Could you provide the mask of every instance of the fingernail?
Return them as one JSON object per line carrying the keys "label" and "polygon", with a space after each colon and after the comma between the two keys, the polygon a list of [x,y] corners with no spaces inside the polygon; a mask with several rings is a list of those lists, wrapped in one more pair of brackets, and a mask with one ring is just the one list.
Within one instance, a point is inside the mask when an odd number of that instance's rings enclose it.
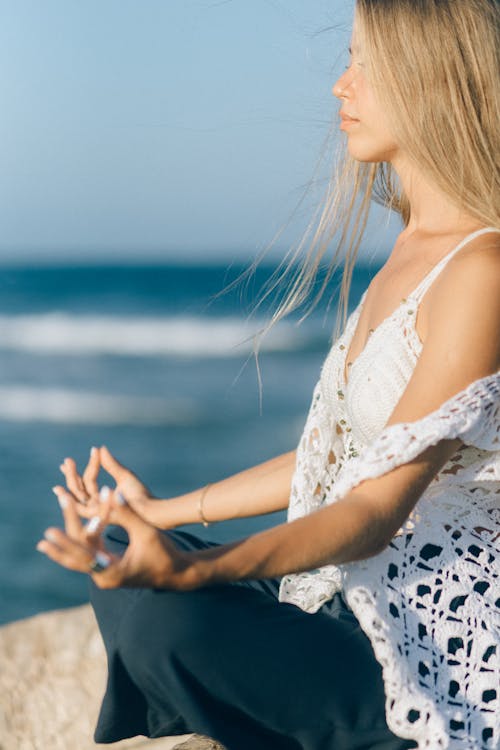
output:
{"label": "fingernail", "polygon": [[125,497],[123,495],[119,490],[115,494],[115,498],[118,505],[123,506],[127,505]]}
{"label": "fingernail", "polygon": [[68,499],[66,495],[60,494],[62,495],[57,495],[57,497],[60,507],[63,509],[67,508],[68,504]]}
{"label": "fingernail", "polygon": [[95,555],[95,561],[100,565],[105,568],[109,567],[111,563],[111,559],[107,554],[100,551],[98,551]]}
{"label": "fingernail", "polygon": [[61,491],[59,487],[57,486],[55,486],[51,488],[53,493],[57,496],[58,496]]}
{"label": "fingernail", "polygon": [[44,533],[44,536],[48,541],[56,543],[56,535],[52,532],[49,530]]}
{"label": "fingernail", "polygon": [[99,516],[95,516],[90,519],[85,527],[85,533],[88,534],[93,534],[98,530],[101,520]]}
{"label": "fingernail", "polygon": [[99,493],[99,498],[101,502],[106,502],[109,500],[110,494],[110,489],[108,486],[104,485],[101,489]]}
{"label": "fingernail", "polygon": [[94,446],[92,446],[90,450],[90,456],[93,457],[94,457],[97,451],[97,448]]}
{"label": "fingernail", "polygon": [[39,541],[36,546],[36,550],[42,552],[44,551],[44,546],[42,541]]}

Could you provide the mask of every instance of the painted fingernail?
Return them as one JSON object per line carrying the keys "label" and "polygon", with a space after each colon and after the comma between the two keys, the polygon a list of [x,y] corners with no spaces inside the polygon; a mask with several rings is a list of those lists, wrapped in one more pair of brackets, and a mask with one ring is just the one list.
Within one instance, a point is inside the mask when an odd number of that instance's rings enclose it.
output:
{"label": "painted fingernail", "polygon": [[108,501],[110,496],[110,492],[111,492],[109,487],[105,485],[101,489],[99,493],[99,498],[101,502],[106,502]]}
{"label": "painted fingernail", "polygon": [[123,495],[119,490],[115,494],[115,498],[118,505],[123,506],[127,505],[125,497]]}
{"label": "painted fingernail", "polygon": [[68,499],[66,495],[60,494],[62,495],[57,495],[57,497],[60,507],[64,510],[68,505]]}
{"label": "painted fingernail", "polygon": [[95,560],[98,564],[104,568],[108,568],[111,563],[111,559],[107,554],[100,551],[98,551],[95,555]]}
{"label": "painted fingernail", "polygon": [[99,516],[95,516],[90,519],[85,528],[85,533],[88,534],[93,534],[98,530],[101,520]]}
{"label": "painted fingernail", "polygon": [[44,537],[49,541],[55,543],[56,541],[56,535],[52,532],[49,530],[44,533]]}

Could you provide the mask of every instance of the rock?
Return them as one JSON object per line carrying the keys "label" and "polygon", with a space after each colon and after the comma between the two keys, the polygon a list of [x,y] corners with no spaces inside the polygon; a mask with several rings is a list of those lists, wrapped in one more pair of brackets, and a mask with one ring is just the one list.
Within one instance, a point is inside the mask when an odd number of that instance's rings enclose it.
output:
{"label": "rock", "polygon": [[94,743],[92,736],[105,684],[106,662],[104,649],[90,605],[46,613],[0,627],[0,750],[95,750],[99,748],[128,748],[138,750],[223,750],[219,744],[210,739],[192,735],[152,740],[138,737],[116,743],[104,745]]}
{"label": "rock", "polygon": [[223,746],[217,742],[208,738],[194,735],[194,736],[181,744],[176,746],[176,750],[225,750]]}

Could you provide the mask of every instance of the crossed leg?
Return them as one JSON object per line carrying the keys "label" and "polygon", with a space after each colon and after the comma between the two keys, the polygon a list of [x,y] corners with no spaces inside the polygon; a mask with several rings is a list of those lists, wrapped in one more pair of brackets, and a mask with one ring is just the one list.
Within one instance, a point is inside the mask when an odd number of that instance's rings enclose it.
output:
{"label": "crossed leg", "polygon": [[[218,586],[186,593],[151,589],[100,590],[92,585],[92,601],[108,654],[108,684],[95,734],[96,742],[111,742],[139,734],[156,737],[194,732],[211,736],[231,750],[404,750],[416,745],[393,735],[385,724],[385,700],[381,670],[366,636],[339,595],[313,616],[277,599],[279,581],[269,580]],[[186,549],[204,548],[208,543],[183,532],[168,532],[178,545]],[[116,545],[125,543],[113,530],[108,540]]]}

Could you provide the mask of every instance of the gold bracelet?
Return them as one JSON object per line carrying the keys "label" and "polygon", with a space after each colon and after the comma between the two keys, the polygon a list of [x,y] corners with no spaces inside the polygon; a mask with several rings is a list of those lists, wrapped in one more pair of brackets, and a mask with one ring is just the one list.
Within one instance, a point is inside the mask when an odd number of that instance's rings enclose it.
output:
{"label": "gold bracelet", "polygon": [[199,501],[198,506],[198,512],[200,520],[204,527],[209,527],[210,523],[206,518],[203,511],[203,503],[208,490],[212,485],[212,483],[208,483],[202,490]]}

